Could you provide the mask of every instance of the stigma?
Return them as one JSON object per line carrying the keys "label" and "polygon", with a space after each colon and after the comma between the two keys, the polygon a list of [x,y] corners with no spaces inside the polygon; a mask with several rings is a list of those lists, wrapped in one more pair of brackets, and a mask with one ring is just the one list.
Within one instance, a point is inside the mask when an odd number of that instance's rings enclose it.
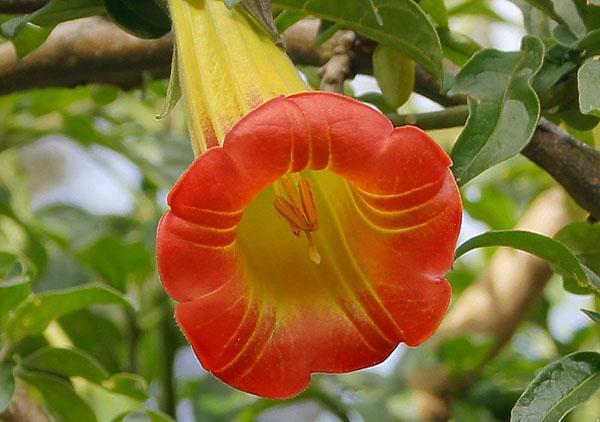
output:
{"label": "stigma", "polygon": [[275,189],[276,193],[274,203],[274,207],[279,214],[288,221],[293,234],[297,236],[305,235],[308,242],[308,248],[309,258],[316,264],[320,264],[321,257],[315,246],[311,233],[317,230],[318,226],[318,217],[314,194],[309,180],[301,177],[295,187],[289,176],[284,176],[275,183]]}

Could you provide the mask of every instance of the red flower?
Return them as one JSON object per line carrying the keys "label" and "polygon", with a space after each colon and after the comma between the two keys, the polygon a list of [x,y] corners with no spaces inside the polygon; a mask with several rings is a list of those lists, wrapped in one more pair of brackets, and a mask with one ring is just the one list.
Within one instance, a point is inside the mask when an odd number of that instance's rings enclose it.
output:
{"label": "red flower", "polygon": [[449,304],[451,289],[444,276],[451,266],[461,219],[461,204],[458,190],[450,170],[451,160],[427,134],[414,127],[393,128],[387,117],[359,102],[340,95],[313,92],[272,99],[246,115],[227,133],[223,145],[210,148],[192,164],[168,197],[171,209],[162,219],[158,232],[158,260],[161,277],[168,293],[179,302],[175,315],[204,367],[225,382],[244,391],[278,399],[298,394],[309,385],[311,372],[345,372],[367,367],[383,361],[401,341],[414,347],[428,338],[438,326]]}

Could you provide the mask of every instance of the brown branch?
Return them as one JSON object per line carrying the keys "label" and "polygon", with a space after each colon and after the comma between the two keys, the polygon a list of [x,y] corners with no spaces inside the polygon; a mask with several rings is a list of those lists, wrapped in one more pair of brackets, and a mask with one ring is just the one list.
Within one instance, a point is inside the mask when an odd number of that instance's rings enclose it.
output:
{"label": "brown branch", "polygon": [[[72,86],[91,83],[110,83],[126,88],[138,85],[145,71],[157,77],[168,76],[171,54],[171,38],[167,36],[157,40],[141,40],[127,34],[106,20],[97,17],[78,20],[60,25],[41,48],[19,62],[10,42],[0,46],[0,94],[31,88],[53,86]],[[565,133],[549,122],[542,121],[532,140],[523,153],[550,174],[572,195],[574,199],[596,219],[600,219],[600,190],[598,176],[600,172],[600,153]],[[291,57],[296,63],[322,66],[335,56],[340,42],[344,42],[344,37],[336,36],[317,48],[313,46],[318,34],[319,20],[309,19],[295,25],[283,34]],[[439,82],[419,68],[416,74],[415,91],[445,106],[455,106],[464,104],[464,98],[447,96],[440,93]],[[352,44],[352,51],[346,54],[352,54],[351,69],[344,69],[344,73],[350,75],[371,70],[371,59],[374,43],[359,37]]]}
{"label": "brown branch", "polygon": [[521,153],[542,168],[564,187],[578,204],[584,209],[589,211],[594,220],[600,220],[600,153],[591,147],[579,141],[545,119],[541,119],[532,140]]}
{"label": "brown branch", "polygon": [[356,39],[356,35],[353,31],[347,30],[336,32],[338,40],[339,39],[331,57],[319,70],[319,74],[321,77],[320,89],[324,91],[343,93],[344,82],[352,75],[353,46]]}
{"label": "brown branch", "polygon": [[0,14],[18,14],[29,13],[34,11],[44,6],[49,0],[0,0]]}
{"label": "brown branch", "polygon": [[126,33],[102,17],[93,17],[67,22],[60,25],[50,36],[43,46],[19,61],[11,43],[0,44],[0,95],[26,89],[48,87],[70,87],[83,84],[96,83],[107,83],[129,88],[140,84],[143,73],[147,72],[157,77],[166,77],[169,73],[172,50],[172,42],[169,36],[154,40],[142,40]]}

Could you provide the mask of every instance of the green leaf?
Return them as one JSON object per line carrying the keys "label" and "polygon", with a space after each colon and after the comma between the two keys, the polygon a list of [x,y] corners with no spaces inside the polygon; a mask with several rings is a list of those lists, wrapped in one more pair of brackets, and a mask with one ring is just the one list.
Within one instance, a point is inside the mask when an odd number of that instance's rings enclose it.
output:
{"label": "green leaf", "polygon": [[443,0],[422,0],[419,4],[422,10],[432,17],[440,27],[445,29],[448,28],[448,17],[445,5]]}
{"label": "green leaf", "polygon": [[560,421],[566,413],[578,405],[588,400],[600,387],[600,354],[596,352],[576,352],[546,366],[541,371],[529,385],[517,401],[511,412],[511,422],[527,422],[531,421],[546,422]]}
{"label": "green leaf", "polygon": [[12,40],[15,44],[18,54],[22,56],[32,51],[43,43],[53,28],[59,23],[79,18],[101,14],[105,11],[101,0],[50,0],[45,6],[30,14],[17,17],[6,22],[0,26],[0,32],[3,36]]}
{"label": "green leaf", "polygon": [[144,401],[148,399],[147,385],[146,380],[142,377],[136,374],[124,373],[119,373],[104,381],[102,384],[107,390],[130,397],[138,401]]}
{"label": "green leaf", "polygon": [[[347,28],[355,30],[380,43],[397,49],[420,64],[426,69],[441,80],[443,76],[442,57],[441,45],[435,29],[426,15],[413,0],[397,0],[392,2],[383,0],[324,0],[274,0],[275,4],[291,9],[300,10],[308,14],[336,22]],[[378,14],[383,21],[381,25],[378,21]]]}
{"label": "green leaf", "polygon": [[279,14],[275,19],[275,25],[279,33],[281,33],[305,17],[306,17],[306,13],[302,11],[296,10],[285,10]]}
{"label": "green leaf", "polygon": [[478,52],[482,48],[478,43],[466,35],[446,29],[440,29],[438,32],[442,45],[445,57],[462,67],[476,52]]}
{"label": "green leaf", "polygon": [[69,422],[73,421],[82,422],[96,422],[97,419],[89,405],[80,397],[76,393],[73,389],[70,384],[57,377],[39,372],[24,371],[20,371],[18,376],[38,391],[44,399],[45,407],[57,422]]}
{"label": "green leaf", "polygon": [[579,102],[580,109],[583,114],[591,114],[600,117],[600,61],[596,59],[589,59],[578,69],[578,80]]}
{"label": "green leaf", "polygon": [[145,275],[151,271],[153,262],[152,257],[145,244],[140,241],[125,243],[121,237],[113,235],[108,235],[99,239],[78,254],[79,261],[96,272],[112,286],[121,290],[125,288],[127,281],[141,281]]}
{"label": "green leaf", "polygon": [[395,109],[403,105],[410,97],[414,88],[415,76],[415,65],[414,61],[406,57],[396,49],[383,45],[378,45],[373,54],[373,72],[385,100],[391,107]]}
{"label": "green leaf", "polygon": [[31,288],[29,282],[26,280],[21,280],[17,279],[17,280],[5,282],[0,282],[0,333],[3,333],[5,324],[10,313],[14,311],[20,303],[28,297],[31,292]]}
{"label": "green leaf", "polygon": [[[598,284],[598,280],[600,273],[600,225],[583,222],[579,222],[570,224],[562,229],[555,235],[555,239],[566,245],[579,260],[584,265],[584,269],[592,285]],[[582,293],[589,294],[591,289],[582,292],[578,291],[573,293]],[[570,281],[565,280],[565,286]],[[600,285],[595,288],[600,291]]]}
{"label": "green leaf", "polygon": [[469,96],[470,116],[452,151],[454,162],[453,172],[462,185],[490,167],[499,163],[517,154],[526,146],[534,132],[539,117],[540,107],[538,98],[530,83],[532,78],[541,67],[544,55],[544,47],[541,41],[533,37],[524,37],[521,52],[504,52],[493,49],[485,49],[475,54],[458,74],[449,94],[464,94]]}
{"label": "green leaf", "polygon": [[15,381],[13,373],[14,365],[8,362],[0,363],[0,414],[6,410],[9,405],[15,390]]}
{"label": "green leaf", "polygon": [[593,321],[597,323],[600,323],[600,313],[598,312],[593,311],[585,309],[581,309],[581,311],[585,314]]}
{"label": "green leaf", "polygon": [[110,377],[108,373],[97,360],[82,350],[47,347],[38,350],[32,354],[23,359],[22,364],[25,368],[54,374],[66,377],[78,376],[98,384]]}
{"label": "green leaf", "polygon": [[106,10],[116,23],[124,29],[139,37],[149,39],[161,37],[170,31],[171,27],[171,23],[169,18],[159,5],[157,5],[154,0],[138,0],[134,2],[127,0],[104,0],[104,5]]}
{"label": "green leaf", "polygon": [[9,318],[6,325],[6,335],[13,341],[17,341],[27,336],[42,333],[51,321],[71,312],[99,304],[119,304],[131,308],[131,303],[117,291],[109,287],[97,284],[90,284],[80,287],[46,293],[30,295],[15,311]]}
{"label": "green leaf", "polygon": [[439,345],[436,349],[439,355],[452,374],[463,374],[476,368],[483,363],[491,351],[494,344],[493,338],[489,336],[457,336],[446,340]]}
{"label": "green leaf", "polygon": [[111,422],[173,422],[174,420],[168,416],[160,412],[155,411],[148,409],[144,411],[127,412],[120,415]]}
{"label": "green leaf", "polygon": [[[61,327],[75,346],[93,356],[111,373],[119,372],[125,363],[127,356],[127,343],[122,331],[113,321],[106,316],[84,309],[64,316],[59,319],[59,323]],[[98,342],[98,333],[102,333],[103,341]]]}
{"label": "green leaf", "polygon": [[474,237],[463,243],[456,251],[456,259],[474,249],[483,247],[498,246],[503,246],[510,247],[530,253],[544,259],[553,265],[555,269],[564,276],[573,278],[583,285],[588,285],[588,278],[583,267],[575,256],[565,245],[554,239],[537,233],[517,230],[505,230],[501,231],[490,231]]}
{"label": "green leaf", "polygon": [[35,50],[45,42],[52,30],[52,28],[46,28],[38,26],[28,22],[26,22],[21,28],[16,36],[12,38],[12,42],[15,48],[18,58],[22,58]]}

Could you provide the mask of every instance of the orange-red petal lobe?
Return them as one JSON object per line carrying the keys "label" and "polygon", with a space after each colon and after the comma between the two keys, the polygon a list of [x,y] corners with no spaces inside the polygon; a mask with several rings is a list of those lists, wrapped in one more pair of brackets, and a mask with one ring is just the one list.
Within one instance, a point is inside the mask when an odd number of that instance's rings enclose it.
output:
{"label": "orange-red petal lobe", "polygon": [[[452,288],[443,276],[450,269],[461,220],[461,205],[459,193],[449,168],[452,161],[428,135],[414,127],[393,128],[386,116],[355,100],[335,94],[312,92],[273,99],[246,115],[229,132],[222,147],[214,147],[197,159],[177,184],[169,197],[170,211],[163,217],[158,230],[158,263],[163,284],[171,296],[180,302],[175,315],[204,367],[229,385],[255,394],[275,398],[294,396],[308,386],[312,372],[345,372],[370,366],[384,360],[400,342],[418,346],[435,331],[448,307]],[[310,234],[322,260],[318,265],[309,259],[305,237],[293,235],[289,224],[275,210],[272,184],[285,175],[299,172],[311,182],[318,218],[318,229]]]}

